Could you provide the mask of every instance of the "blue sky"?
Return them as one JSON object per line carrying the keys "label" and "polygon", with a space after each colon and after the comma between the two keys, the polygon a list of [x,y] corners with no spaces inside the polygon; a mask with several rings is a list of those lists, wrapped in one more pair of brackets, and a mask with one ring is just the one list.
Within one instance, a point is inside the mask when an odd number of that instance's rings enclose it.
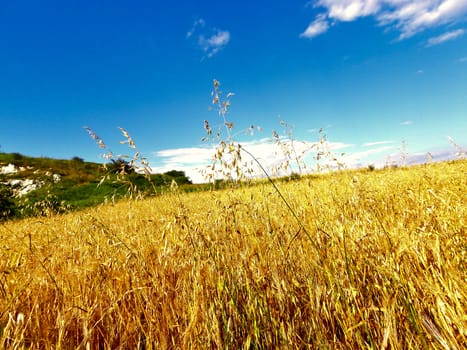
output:
{"label": "blue sky", "polygon": [[212,148],[199,140],[204,136],[203,121],[207,119],[213,126],[222,123],[218,115],[209,109],[213,79],[219,79],[223,93],[234,92],[228,118],[235,122],[235,130],[240,131],[254,124],[263,129],[252,136],[239,135],[238,139],[266,161],[272,158],[270,137],[273,129],[283,135],[280,118],[294,125],[294,139],[310,143],[317,141],[317,130],[324,127],[333,150],[345,154],[348,165],[379,163],[396,159],[404,139],[408,155],[421,156],[427,152],[440,156],[455,151],[448,141],[448,135],[463,147],[467,147],[467,0],[426,0],[422,1],[384,0],[194,1],[42,0],[1,0],[0,8],[0,151],[68,159],[75,156],[102,163],[101,152],[86,133],[82,126],[90,126],[116,154],[132,151],[118,144],[122,137],[117,127],[123,127],[131,134],[140,152],[148,158],[155,170],[162,171],[179,168],[198,181],[196,169],[208,164]]}

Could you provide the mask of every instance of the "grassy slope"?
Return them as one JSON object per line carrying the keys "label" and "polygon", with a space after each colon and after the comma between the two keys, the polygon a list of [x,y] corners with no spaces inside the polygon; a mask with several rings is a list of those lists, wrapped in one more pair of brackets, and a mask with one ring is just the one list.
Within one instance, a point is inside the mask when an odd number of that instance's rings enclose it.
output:
{"label": "grassy slope", "polygon": [[[112,195],[112,186],[107,184],[102,188],[98,189],[97,185],[101,176],[103,176],[102,164],[79,161],[78,157],[76,160],[63,160],[48,158],[34,157],[30,157],[15,153],[0,153],[0,165],[14,164],[17,167],[23,167],[27,169],[13,174],[2,175],[4,181],[8,179],[31,179],[44,183],[43,187],[38,190],[31,192],[20,199],[15,199],[14,202],[18,207],[24,207],[26,203],[32,207],[34,203],[47,200],[52,197],[58,202],[64,201],[64,205],[76,208],[81,208],[90,206],[98,203],[102,203],[105,197]],[[63,180],[58,183],[54,183],[51,174],[59,174]],[[32,210],[22,210],[28,213]]]}
{"label": "grassy slope", "polygon": [[147,348],[319,348],[443,349],[467,347],[467,227],[467,161],[370,172],[347,172],[278,185],[307,232],[302,230],[269,184],[244,189],[190,194],[170,194],[141,201],[130,201],[55,217],[8,222],[0,226],[0,347],[74,348],[88,344],[93,348],[137,347],[142,344]]}
{"label": "grassy slope", "polygon": [[[16,212],[17,216],[39,215],[44,213],[61,211],[69,209],[82,209],[102,203],[109,200],[122,198],[128,194],[128,186],[120,182],[115,181],[116,176],[112,176],[109,180],[104,182],[99,186],[98,185],[105,172],[101,164],[85,162],[77,158],[70,160],[63,160],[57,159],[25,156],[17,153],[0,153],[0,166],[13,164],[17,167],[23,167],[27,170],[7,175],[0,175],[0,182],[10,179],[31,179],[44,183],[43,187],[30,193],[23,197],[14,199],[13,203],[17,206]],[[153,179],[158,192],[165,190],[170,184],[173,177],[180,181],[184,179],[158,174],[154,174]],[[153,188],[142,175],[132,175],[131,179],[132,183],[137,185],[139,190],[154,192]],[[53,182],[52,174],[59,174],[62,180],[57,183]],[[35,207],[34,203],[38,203],[39,208]],[[197,190],[195,185],[192,190]]]}
{"label": "grassy slope", "polygon": [[102,175],[102,168],[101,164],[81,161],[77,158],[74,160],[65,160],[42,157],[31,157],[15,153],[0,153],[0,165],[14,164],[18,167],[32,167],[24,172],[17,173],[16,177],[21,178],[33,178],[38,174],[33,173],[37,170],[39,170],[43,176],[45,172],[56,173],[78,183],[88,182],[90,180],[94,180]]}

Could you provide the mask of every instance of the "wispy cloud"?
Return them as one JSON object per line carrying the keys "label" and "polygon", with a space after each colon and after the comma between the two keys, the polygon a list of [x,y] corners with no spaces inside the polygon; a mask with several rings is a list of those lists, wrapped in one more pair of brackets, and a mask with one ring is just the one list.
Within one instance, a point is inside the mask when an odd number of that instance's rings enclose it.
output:
{"label": "wispy cloud", "polygon": [[206,23],[204,19],[201,18],[194,21],[191,29],[187,33],[185,38],[190,39],[195,38],[197,46],[204,52],[203,58],[210,58],[217,54],[221,50],[230,42],[231,35],[229,31],[225,30],[221,30],[213,28],[206,29]]}
{"label": "wispy cloud", "polygon": [[158,157],[170,160],[171,163],[175,162],[183,164],[198,164],[207,161],[211,158],[213,153],[212,148],[193,147],[189,148],[183,148],[162,150],[154,153]]}
{"label": "wispy cloud", "polygon": [[210,58],[216,54],[229,43],[230,39],[230,31],[225,31],[217,30],[216,33],[208,37],[201,35],[199,38],[199,44],[201,48],[205,53],[208,58]]}
{"label": "wispy cloud", "polygon": [[412,125],[414,122],[410,120],[407,120],[402,122],[401,121],[400,125],[405,126]]}
{"label": "wispy cloud", "polygon": [[375,142],[369,142],[362,144],[362,147],[371,147],[379,145],[392,144],[396,141],[377,141]]}
{"label": "wispy cloud", "polygon": [[450,41],[458,38],[462,36],[464,36],[463,35],[465,31],[462,29],[457,29],[459,30],[450,31],[438,36],[430,38],[427,42],[426,46],[429,47],[441,44],[447,41]]}
{"label": "wispy cloud", "polygon": [[198,28],[199,27],[204,27],[205,25],[205,20],[201,18],[197,19],[196,19],[193,24],[191,30],[187,32],[186,37],[187,38],[188,38],[192,37],[195,32]]}
{"label": "wispy cloud", "polygon": [[205,179],[201,173],[201,169],[206,167],[212,158],[213,154],[213,148],[209,147],[192,147],[188,148],[179,148],[162,150],[154,152],[153,156],[158,160],[151,163],[152,170],[157,173],[161,173],[175,169],[177,170],[184,171],[187,176],[195,183],[202,183]]}
{"label": "wispy cloud", "polygon": [[[343,161],[345,162],[346,166],[350,168],[362,166],[366,163],[374,162],[368,157],[376,155],[381,155],[383,153],[387,153],[397,148],[396,146],[380,146],[378,147],[373,147],[369,149],[350,153],[344,156]],[[382,159],[382,157],[380,156],[378,158]],[[378,146],[377,144],[374,146]]]}
{"label": "wispy cloud", "polygon": [[314,28],[313,23],[320,23],[316,28],[327,28],[321,32],[310,30],[315,36],[324,33],[332,23],[339,21],[350,22],[362,17],[372,16],[376,19],[379,25],[390,29],[394,29],[398,31],[400,40],[406,39],[429,28],[434,28],[443,25],[447,25],[455,23],[464,18],[467,13],[467,0],[314,0],[313,7],[325,10],[318,15],[308,28]]}
{"label": "wispy cloud", "polygon": [[320,15],[311,23],[309,25],[304,32],[299,35],[302,37],[308,38],[310,39],[319,35],[326,32],[329,28],[329,24],[326,20],[326,18],[324,15]]}
{"label": "wispy cloud", "polygon": [[458,59],[458,62],[461,63],[466,63],[467,61],[467,55],[466,57],[462,57]]}
{"label": "wispy cloud", "polygon": [[326,8],[328,11],[328,17],[336,20],[345,21],[352,21],[360,17],[362,17],[377,14],[381,9],[382,1],[375,0],[371,1],[359,0],[322,0],[317,2],[318,6]]}

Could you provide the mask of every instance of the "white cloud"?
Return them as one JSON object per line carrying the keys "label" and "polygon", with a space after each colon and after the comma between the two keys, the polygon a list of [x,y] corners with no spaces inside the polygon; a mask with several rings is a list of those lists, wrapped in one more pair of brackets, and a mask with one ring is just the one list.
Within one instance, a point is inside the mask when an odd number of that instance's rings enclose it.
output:
{"label": "white cloud", "polygon": [[358,166],[362,166],[364,162],[370,163],[370,159],[368,159],[370,156],[390,151],[396,149],[396,146],[379,146],[381,147],[372,148],[367,150],[355,152],[349,154],[344,156],[343,161],[345,162],[346,166],[350,168]]}
{"label": "white cloud", "polygon": [[412,123],[414,122],[410,120],[406,120],[406,121],[401,122],[400,125],[406,126],[414,124]]}
{"label": "white cloud", "polygon": [[467,61],[467,55],[466,57],[462,57],[458,59],[458,62],[461,63],[466,63]]}
{"label": "white cloud", "polygon": [[427,47],[438,45],[447,41],[453,40],[460,37],[466,32],[462,29],[458,29],[458,30],[451,31],[435,37],[430,38],[427,42]]}
{"label": "white cloud", "polygon": [[328,16],[331,18],[342,21],[352,21],[360,17],[377,14],[376,13],[380,10],[382,1],[374,0],[321,0],[317,2],[317,6],[324,7],[328,10]]}
{"label": "white cloud", "polygon": [[200,170],[210,162],[214,153],[214,149],[210,147],[192,147],[188,148],[167,149],[155,152],[152,154],[159,160],[156,165],[152,165],[157,162],[151,162],[151,168],[154,173],[163,173],[172,170],[177,170],[184,171],[187,176],[195,183],[200,183],[205,182]]}
{"label": "white cloud", "polygon": [[156,152],[155,151],[155,155],[162,158],[172,160],[170,161],[176,160],[177,163],[188,164],[198,164],[208,160],[212,157],[213,152],[212,148],[192,147],[190,148],[169,149]]}
{"label": "white cloud", "polygon": [[311,22],[304,32],[299,35],[302,37],[308,38],[310,39],[321,34],[325,32],[329,29],[329,25],[327,21],[325,16],[321,15],[322,16],[318,16],[312,23]]}
{"label": "white cloud", "polygon": [[[467,0],[318,0],[314,1],[314,8],[322,8],[325,12],[318,15],[315,20],[326,18],[329,20],[342,21],[353,21],[362,17],[373,16],[378,21],[379,25],[395,29],[400,32],[399,39],[402,40],[410,37],[426,29],[456,23],[465,18],[467,11]],[[324,33],[324,31],[315,35]]]}
{"label": "white cloud", "polygon": [[377,141],[375,142],[368,142],[361,145],[364,147],[371,147],[379,145],[392,144],[396,141]]}
{"label": "white cloud", "polygon": [[206,54],[207,57],[209,58],[213,56],[229,43],[230,39],[230,31],[225,31],[217,30],[217,32],[211,36],[207,38],[203,35],[199,35],[199,44],[201,48]]}
{"label": "white cloud", "polygon": [[186,37],[187,38],[189,38],[194,34],[198,27],[204,27],[205,25],[205,20],[201,18],[200,18],[196,20],[195,20],[190,31],[187,32]]}
{"label": "white cloud", "polygon": [[[151,167],[153,172],[162,173],[171,170],[182,170],[195,183],[199,183],[207,181],[202,174],[202,170],[206,171],[211,163],[215,152],[215,145],[208,147],[197,147],[183,148],[162,150],[152,153],[158,161],[151,161]],[[263,139],[241,143],[242,147],[254,156],[271,175],[276,168],[286,160],[286,157],[278,144],[267,138]],[[294,147],[296,154],[305,157],[314,151],[316,143],[313,142],[294,140]],[[246,162],[253,171],[252,176],[263,177],[264,174],[255,161],[247,154],[243,152],[242,157],[242,162]],[[334,151],[340,150],[351,146],[341,142],[329,142],[327,146],[329,150]],[[281,141],[286,144],[290,148],[290,141],[284,140]]]}
{"label": "white cloud", "polygon": [[[172,170],[184,171],[187,176],[195,183],[207,182],[202,171],[207,171],[215,153],[215,145],[161,150],[153,153],[156,159],[150,162],[153,172],[162,173]],[[400,149],[396,142],[391,140],[384,140],[364,143],[358,147],[342,142],[327,142],[326,149],[337,155],[341,162],[348,168],[365,167],[371,164],[380,167],[400,161]],[[269,138],[240,143],[242,147],[254,156],[267,171],[269,175],[274,175],[276,170],[287,158],[279,145]],[[308,169],[302,169],[305,173],[316,170],[316,164],[313,158],[316,154],[316,142],[311,142],[304,140],[294,140],[294,146],[296,154],[302,156],[307,165]],[[434,161],[446,159],[455,159],[458,155],[461,146],[455,146],[441,152],[431,149],[430,153]],[[253,159],[247,153],[242,153],[242,162],[246,162],[249,168],[253,170],[252,176],[264,178],[264,174]],[[406,164],[424,163],[428,158],[427,151],[419,153],[409,153]],[[281,137],[281,141],[290,150],[290,140]],[[298,171],[295,161],[291,160],[292,171]],[[283,175],[287,173],[283,171],[278,172]],[[344,150],[346,154],[340,153]],[[455,141],[450,140],[451,144]]]}
{"label": "white cloud", "polygon": [[231,35],[229,31],[216,29],[214,28],[206,29],[206,23],[204,19],[201,18],[194,21],[191,29],[187,32],[186,37],[188,39],[194,39],[199,48],[203,51],[205,55],[204,57],[211,58],[227,45],[230,41]]}

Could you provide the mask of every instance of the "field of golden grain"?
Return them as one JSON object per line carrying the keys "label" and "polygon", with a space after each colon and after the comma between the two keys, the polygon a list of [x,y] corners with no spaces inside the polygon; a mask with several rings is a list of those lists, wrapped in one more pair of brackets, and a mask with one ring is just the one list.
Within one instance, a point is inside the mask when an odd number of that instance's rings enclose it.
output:
{"label": "field of golden grain", "polygon": [[459,161],[380,171],[349,171],[277,183],[294,215],[269,183],[264,183],[238,189],[188,194],[172,193],[149,199],[128,201],[65,215],[8,222],[0,225],[0,349],[65,349],[196,349],[213,348],[236,349],[347,349],[354,348],[397,349],[467,349],[467,161]]}

